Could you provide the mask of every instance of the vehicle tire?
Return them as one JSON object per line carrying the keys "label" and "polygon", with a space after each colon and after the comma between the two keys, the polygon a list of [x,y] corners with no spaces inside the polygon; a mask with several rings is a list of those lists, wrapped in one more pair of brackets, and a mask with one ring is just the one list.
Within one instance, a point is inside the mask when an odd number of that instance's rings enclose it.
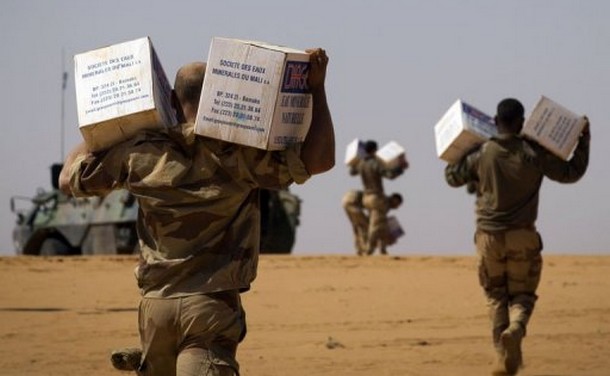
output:
{"label": "vehicle tire", "polygon": [[39,256],[66,256],[71,254],[71,247],[63,241],[59,239],[55,238],[46,238],[43,242],[40,248]]}

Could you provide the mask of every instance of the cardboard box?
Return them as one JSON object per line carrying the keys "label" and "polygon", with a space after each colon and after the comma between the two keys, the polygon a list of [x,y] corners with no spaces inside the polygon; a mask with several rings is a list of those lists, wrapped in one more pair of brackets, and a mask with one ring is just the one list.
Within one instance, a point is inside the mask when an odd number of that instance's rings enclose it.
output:
{"label": "cardboard box", "polygon": [[176,124],[175,112],[171,106],[171,87],[149,38],[145,37],[131,41],[110,46],[75,55],[75,83],[79,128],[90,150],[96,151],[104,149],[133,136],[142,129],[164,127]]}
{"label": "cardboard box", "polygon": [[389,216],[388,218],[387,216],[388,232],[388,244],[394,244],[398,239],[398,238],[402,237],[405,233],[400,224],[398,220],[395,216]]}
{"label": "cardboard box", "polygon": [[194,131],[200,135],[268,150],[281,150],[292,144],[302,142],[309,129],[312,116],[312,97],[307,84],[309,68],[309,55],[303,51],[259,42],[220,38],[214,38],[210,47],[205,78]]}
{"label": "cardboard box", "polygon": [[534,140],[550,151],[564,160],[568,160],[576,146],[580,135],[586,122],[585,117],[572,112],[557,103],[546,97],[542,96],[527,119],[522,130],[522,134],[527,137]]}
{"label": "cardboard box", "polygon": [[458,99],[449,109],[434,127],[436,146],[438,157],[450,163],[458,162],[466,153],[476,146],[484,142],[491,137],[497,134],[495,123],[493,118],[472,106]]}
{"label": "cardboard box", "polygon": [[358,162],[365,157],[366,153],[364,147],[364,142],[356,138],[351,142],[347,145],[346,149],[345,158],[345,164],[352,167],[356,166]]}
{"label": "cardboard box", "polygon": [[376,156],[382,161],[386,168],[393,169],[398,167],[407,165],[405,149],[395,141],[391,141],[376,151]]}

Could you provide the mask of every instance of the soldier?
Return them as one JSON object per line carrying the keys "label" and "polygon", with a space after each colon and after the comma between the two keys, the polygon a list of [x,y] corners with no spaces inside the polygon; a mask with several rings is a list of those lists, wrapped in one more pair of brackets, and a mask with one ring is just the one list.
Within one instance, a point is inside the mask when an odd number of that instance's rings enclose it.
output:
{"label": "soldier", "polygon": [[495,121],[499,134],[454,164],[446,166],[445,176],[449,185],[456,187],[468,184],[470,190],[476,190],[476,205],[477,227],[475,237],[478,259],[479,280],[487,299],[492,328],[492,340],[498,355],[498,363],[494,374],[515,374],[522,365],[521,343],[537,299],[536,291],[539,283],[542,264],[542,242],[534,224],[537,218],[540,187],[544,176],[562,183],[574,182],[584,175],[588,164],[590,137],[588,119],[572,158],[568,161],[564,161],[553,155],[541,146],[519,136],[524,122],[524,109],[519,101],[509,98],[498,103]]}
{"label": "soldier", "polygon": [[369,223],[367,233],[367,237],[366,254],[372,255],[378,247],[381,254],[387,254],[386,247],[387,220],[386,216],[388,209],[385,197],[382,178],[394,178],[403,173],[406,168],[408,168],[408,163],[403,159],[402,164],[394,168],[388,169],[380,162],[376,156],[377,148],[377,142],[373,140],[369,140],[364,144],[365,157],[354,166],[350,167],[350,174],[355,175],[360,174],[363,186],[363,205],[368,210]]}
{"label": "soldier", "polygon": [[[364,210],[363,199],[363,192],[359,190],[350,190],[343,196],[342,205],[352,225],[352,229],[354,234],[355,246],[358,255],[367,255],[368,245],[368,235],[369,219]],[[386,198],[385,203],[388,209],[397,209],[403,202],[402,196],[398,193],[394,193]],[[386,246],[393,242],[389,234],[389,229],[385,229],[386,236],[384,237]]]}
{"label": "soldier", "polygon": [[246,334],[245,314],[240,302],[240,293],[248,290],[256,275],[260,231],[259,188],[277,189],[286,187],[293,182],[303,183],[312,175],[328,171],[334,164],[334,130],[326,99],[324,84],[328,59],[323,49],[308,50],[311,66],[307,80],[313,97],[313,116],[310,130],[304,142],[281,151],[266,151],[194,135],[193,123],[197,112],[206,63],[192,63],[181,68],[177,73],[174,94],[174,106],[184,123],[167,131],[146,131],[103,152],[91,154],[83,143],[68,155],[61,176],[61,187],[64,192],[80,196],[99,195],[121,187],[128,189],[138,200],[140,210],[137,222],[141,248],[140,262],[135,272],[142,295],[139,311],[139,325],[142,355],[136,371],[140,375],[168,376],[175,375],[239,375],[239,368],[235,357],[237,346]]}

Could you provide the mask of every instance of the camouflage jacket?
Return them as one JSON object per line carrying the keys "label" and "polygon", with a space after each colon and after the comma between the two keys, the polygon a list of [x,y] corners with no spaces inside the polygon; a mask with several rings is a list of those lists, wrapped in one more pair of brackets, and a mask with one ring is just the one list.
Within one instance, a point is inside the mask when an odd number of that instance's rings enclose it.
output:
{"label": "camouflage jacket", "polygon": [[384,194],[384,190],[382,178],[393,178],[400,174],[400,170],[385,168],[376,156],[366,156],[364,159],[360,160],[358,164],[350,170],[350,175],[360,175],[362,181],[364,194],[373,194],[382,195]]}
{"label": "camouflage jacket", "polygon": [[78,196],[104,195],[113,189],[126,188],[137,198],[139,205],[137,226],[141,249],[140,262],[135,273],[142,293],[146,297],[174,297],[233,289],[247,290],[256,276],[260,231],[259,188],[277,189],[286,187],[293,182],[302,183],[310,177],[300,157],[300,145],[280,152],[271,152],[224,142],[194,135],[192,123],[171,128],[168,132],[145,132],[104,152],[77,158],[70,167],[72,192]]}
{"label": "camouflage jacket", "polygon": [[445,170],[445,177],[449,185],[456,187],[471,183],[476,187],[477,200],[476,204],[477,224],[478,229],[491,232],[522,228],[533,227],[537,218],[540,188],[544,176],[556,181],[564,183],[574,182],[584,175],[588,165],[590,141],[588,137],[581,137],[572,157],[569,161],[564,161],[552,154],[541,146],[516,135],[502,134],[482,144],[481,148],[464,157],[460,162],[448,165]]}

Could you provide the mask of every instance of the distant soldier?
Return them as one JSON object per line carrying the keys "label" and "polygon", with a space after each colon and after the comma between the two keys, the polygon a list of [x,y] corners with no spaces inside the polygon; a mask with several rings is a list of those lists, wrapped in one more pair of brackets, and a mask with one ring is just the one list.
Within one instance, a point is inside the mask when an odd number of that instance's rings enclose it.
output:
{"label": "distant soldier", "polygon": [[387,220],[386,216],[388,208],[384,191],[382,178],[394,178],[402,174],[407,167],[408,169],[408,163],[404,159],[402,164],[394,168],[386,168],[382,162],[375,156],[378,148],[376,141],[370,140],[364,144],[365,157],[356,164],[350,168],[350,175],[360,175],[363,183],[363,204],[368,212],[369,222],[367,236],[366,254],[372,255],[378,247],[382,254],[386,254],[386,242]]}
{"label": "distant soldier", "polygon": [[[354,236],[355,246],[358,255],[368,255],[368,242],[369,218],[364,210],[363,199],[363,192],[359,190],[350,190],[343,196],[342,204],[351,223]],[[390,209],[396,209],[402,204],[403,200],[402,196],[396,192],[385,198],[385,213]],[[394,243],[396,239],[392,239],[386,220],[382,224],[377,223],[377,227],[381,225],[385,227],[375,229],[375,231],[381,233],[386,246]],[[384,247],[381,254],[388,254]]]}

